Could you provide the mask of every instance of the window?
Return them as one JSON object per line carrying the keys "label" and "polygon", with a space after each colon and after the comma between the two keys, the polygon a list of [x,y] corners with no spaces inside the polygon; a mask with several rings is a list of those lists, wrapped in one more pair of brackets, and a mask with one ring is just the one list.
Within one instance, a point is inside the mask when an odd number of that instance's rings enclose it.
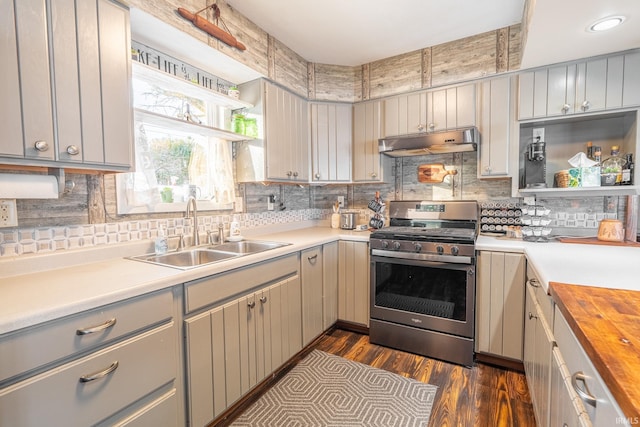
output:
{"label": "window", "polygon": [[195,196],[200,210],[232,209],[235,196],[235,186],[233,175],[231,140],[238,139],[236,135],[228,131],[232,110],[227,106],[223,106],[216,102],[222,98],[223,104],[228,101],[227,97],[187,81],[134,62],[133,73],[133,90],[136,172],[119,175],[117,179],[118,214],[184,211],[189,196]]}

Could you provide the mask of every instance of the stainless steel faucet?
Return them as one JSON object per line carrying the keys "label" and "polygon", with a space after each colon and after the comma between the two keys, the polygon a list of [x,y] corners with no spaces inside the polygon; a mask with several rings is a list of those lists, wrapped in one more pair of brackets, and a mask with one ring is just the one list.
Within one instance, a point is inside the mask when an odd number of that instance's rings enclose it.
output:
{"label": "stainless steel faucet", "polygon": [[221,222],[219,223],[218,224],[218,240],[219,244],[223,244],[225,242],[224,229],[224,224],[225,223]]}
{"label": "stainless steel faucet", "polygon": [[194,196],[190,196],[187,202],[185,218],[189,218],[192,211],[193,221],[192,230],[193,228],[191,243],[192,246],[198,246],[200,243],[198,231],[197,212],[196,200]]}

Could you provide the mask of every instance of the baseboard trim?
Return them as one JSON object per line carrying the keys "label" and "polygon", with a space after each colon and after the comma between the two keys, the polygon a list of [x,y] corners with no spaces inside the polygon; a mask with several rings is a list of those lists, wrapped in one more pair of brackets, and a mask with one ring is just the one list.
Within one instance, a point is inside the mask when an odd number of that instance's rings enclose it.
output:
{"label": "baseboard trim", "polygon": [[490,365],[494,365],[503,368],[523,373],[525,372],[523,362],[510,359],[507,359],[497,356],[490,355],[482,353],[475,353],[475,361],[478,362]]}

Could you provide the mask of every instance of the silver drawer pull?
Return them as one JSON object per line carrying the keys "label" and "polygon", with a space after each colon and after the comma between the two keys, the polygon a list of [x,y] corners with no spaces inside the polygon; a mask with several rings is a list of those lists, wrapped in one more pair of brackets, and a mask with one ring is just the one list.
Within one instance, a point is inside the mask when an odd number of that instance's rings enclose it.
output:
{"label": "silver drawer pull", "polygon": [[112,373],[117,369],[119,365],[119,361],[113,361],[111,365],[103,370],[94,373],[81,376],[79,379],[80,382],[83,383],[89,382],[103,378],[108,375]]}
{"label": "silver drawer pull", "polygon": [[[581,399],[586,403],[594,407],[596,406],[597,398],[593,396],[589,390],[586,382],[586,378],[583,372],[580,371],[573,374],[571,378],[572,386]],[[584,389],[578,387],[578,381],[582,382],[584,386]]]}
{"label": "silver drawer pull", "polygon": [[314,254],[316,255],[310,256],[307,257],[309,262],[313,263],[318,257],[318,254]]}
{"label": "silver drawer pull", "polygon": [[261,298],[260,296],[260,302],[264,304],[265,303],[267,302],[267,298],[266,296],[262,296]]}
{"label": "silver drawer pull", "polygon": [[115,325],[117,321],[116,318],[112,318],[99,325],[94,326],[85,328],[77,329],[76,335],[85,335],[103,331]]}
{"label": "silver drawer pull", "polygon": [[533,278],[528,281],[528,282],[530,286],[534,287],[538,287],[540,286],[538,280],[535,278]]}
{"label": "silver drawer pull", "polygon": [[247,306],[251,309],[253,309],[255,306],[255,301],[251,301],[249,302],[248,302]]}

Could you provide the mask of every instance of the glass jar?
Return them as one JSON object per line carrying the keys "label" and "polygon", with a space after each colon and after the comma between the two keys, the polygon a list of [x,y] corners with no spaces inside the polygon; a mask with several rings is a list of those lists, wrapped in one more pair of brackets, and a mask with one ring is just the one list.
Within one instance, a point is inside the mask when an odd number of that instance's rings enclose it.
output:
{"label": "glass jar", "polygon": [[235,133],[244,135],[245,133],[245,117],[243,114],[235,113],[232,117],[232,128]]}
{"label": "glass jar", "polygon": [[619,156],[619,146],[612,146],[611,151],[611,156],[602,162],[601,173],[601,185],[609,186],[612,185],[620,185],[622,180],[622,172],[625,161],[622,157]]}

